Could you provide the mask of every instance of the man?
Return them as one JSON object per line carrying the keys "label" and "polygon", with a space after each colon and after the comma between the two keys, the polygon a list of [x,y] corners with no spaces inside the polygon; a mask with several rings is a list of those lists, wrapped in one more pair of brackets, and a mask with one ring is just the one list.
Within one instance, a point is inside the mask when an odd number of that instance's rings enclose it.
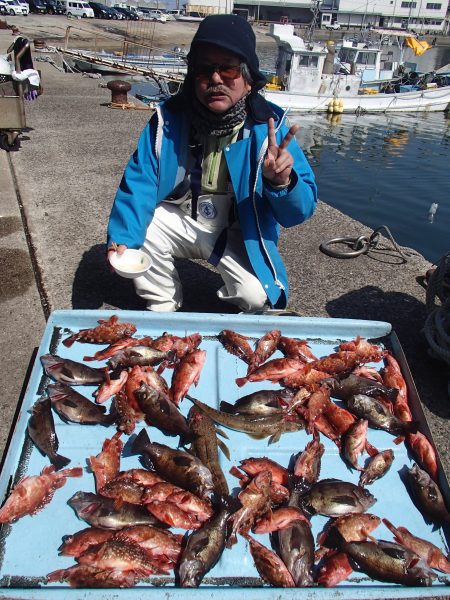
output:
{"label": "man", "polygon": [[188,70],[181,93],[160,105],[141,135],[137,149],[128,163],[113,205],[108,228],[108,255],[116,249],[121,254],[127,247],[140,248],[151,256],[152,265],[146,274],[134,280],[137,294],[146,300],[148,309],[154,311],[176,311],[182,304],[181,284],[174,263],[174,258],[203,258],[216,267],[225,283],[217,292],[218,297],[236,305],[243,311],[286,307],[288,298],[287,274],[277,248],[279,224],[287,228],[302,222],[313,214],[318,197],[312,170],[294,138],[297,127],[287,128],[283,123],[283,111],[265,100],[258,92],[267,81],[260,71],[254,31],[244,18],[233,15],[212,15],[202,21],[193,39],[188,57]]}

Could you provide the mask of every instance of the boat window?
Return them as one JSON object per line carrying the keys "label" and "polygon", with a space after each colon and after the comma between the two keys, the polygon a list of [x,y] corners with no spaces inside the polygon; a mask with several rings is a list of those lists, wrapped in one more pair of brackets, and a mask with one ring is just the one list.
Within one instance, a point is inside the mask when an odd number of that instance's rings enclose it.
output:
{"label": "boat window", "polygon": [[375,53],[367,52],[360,52],[357,60],[358,64],[371,65],[375,65],[376,61],[376,57]]}
{"label": "boat window", "polygon": [[340,49],[338,57],[341,62],[349,63],[353,63],[356,57],[357,51],[358,50],[351,48],[344,47]]}
{"label": "boat window", "polygon": [[300,55],[298,65],[304,67],[317,67],[318,65],[318,56],[306,55]]}

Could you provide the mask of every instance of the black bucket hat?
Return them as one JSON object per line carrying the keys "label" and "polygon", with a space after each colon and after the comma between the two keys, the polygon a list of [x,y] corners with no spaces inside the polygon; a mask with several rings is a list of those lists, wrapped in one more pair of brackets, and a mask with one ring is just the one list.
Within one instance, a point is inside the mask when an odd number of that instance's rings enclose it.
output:
{"label": "black bucket hat", "polygon": [[239,16],[231,14],[219,14],[205,17],[201,22],[195,35],[191,43],[190,51],[187,57],[190,63],[195,56],[197,49],[200,44],[211,44],[230,51],[239,56],[248,66],[253,79],[252,92],[261,89],[267,82],[266,77],[259,71],[259,61],[256,51],[256,40],[254,32],[250,24],[243,18]]}

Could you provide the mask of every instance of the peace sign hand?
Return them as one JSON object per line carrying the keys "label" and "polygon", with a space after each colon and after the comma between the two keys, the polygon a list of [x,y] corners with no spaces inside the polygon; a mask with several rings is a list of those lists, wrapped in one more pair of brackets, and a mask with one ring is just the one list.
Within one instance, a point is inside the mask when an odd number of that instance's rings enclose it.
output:
{"label": "peace sign hand", "polygon": [[268,146],[266,156],[264,160],[262,173],[265,179],[275,186],[287,186],[290,181],[290,176],[293,164],[293,157],[287,149],[288,144],[290,143],[299,127],[299,125],[295,125],[291,126],[288,132],[280,144],[278,145],[275,134],[274,119],[269,117],[268,124]]}

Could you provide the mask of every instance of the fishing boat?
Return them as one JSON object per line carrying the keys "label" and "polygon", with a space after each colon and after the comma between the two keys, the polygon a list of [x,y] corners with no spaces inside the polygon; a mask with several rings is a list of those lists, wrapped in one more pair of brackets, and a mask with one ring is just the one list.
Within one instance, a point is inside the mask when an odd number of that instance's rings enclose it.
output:
{"label": "fishing boat", "polygon": [[96,72],[108,75],[134,72],[146,70],[162,75],[169,74],[173,75],[184,76],[187,71],[187,65],[184,54],[178,53],[166,53],[159,55],[135,55],[129,54],[120,56],[110,53],[105,52],[75,51],[62,50],[66,55],[70,55],[72,64],[77,69],[83,72]]}
{"label": "fishing boat", "polygon": [[407,63],[392,60],[392,55],[387,55],[388,60],[382,60],[383,46],[373,47],[367,42],[344,41],[337,55],[334,45],[307,41],[294,34],[294,27],[290,25],[272,24],[270,34],[277,42],[278,52],[276,72],[263,91],[265,98],[284,108],[297,112],[363,113],[382,112],[412,112],[445,111],[450,109],[450,72],[420,74],[408,67]]}

